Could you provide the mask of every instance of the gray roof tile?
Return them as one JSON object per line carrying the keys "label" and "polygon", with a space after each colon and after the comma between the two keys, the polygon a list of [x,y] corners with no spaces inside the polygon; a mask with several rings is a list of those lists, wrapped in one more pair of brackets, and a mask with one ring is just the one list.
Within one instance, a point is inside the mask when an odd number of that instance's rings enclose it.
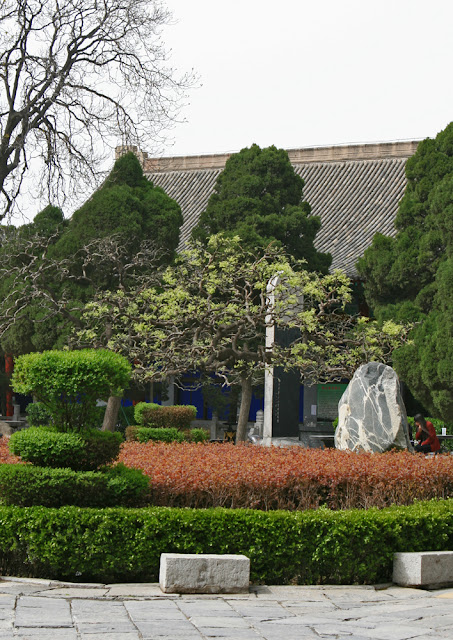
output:
{"label": "gray roof tile", "polygon": [[[351,276],[356,275],[355,263],[370,244],[375,233],[380,232],[386,235],[395,235],[394,220],[406,186],[405,165],[406,159],[416,151],[417,142],[325,148],[288,151],[295,170],[305,181],[304,198],[312,206],[312,214],[320,216],[322,225],[314,243],[319,250],[332,253],[333,259],[332,268],[341,268]],[[145,160],[145,173],[155,184],[160,186],[180,204],[183,213],[184,221],[181,229],[180,248],[184,246],[214,190],[214,185],[228,156],[213,156],[213,162],[208,158],[159,159]],[[147,161],[151,170],[147,171]]]}

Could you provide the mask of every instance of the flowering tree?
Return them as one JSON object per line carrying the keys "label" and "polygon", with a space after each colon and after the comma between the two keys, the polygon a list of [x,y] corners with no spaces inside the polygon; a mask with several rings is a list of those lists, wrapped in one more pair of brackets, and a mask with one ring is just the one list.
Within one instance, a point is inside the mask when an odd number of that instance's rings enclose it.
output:
{"label": "flowering tree", "polygon": [[[352,299],[348,277],[339,271],[323,276],[293,268],[282,250],[270,245],[259,258],[241,246],[239,237],[228,238],[220,235],[211,236],[206,245],[195,243],[180,256],[176,264],[165,271],[159,285],[128,293],[124,291],[105,293],[86,306],[83,316],[87,328],[77,333],[77,339],[82,345],[106,346],[125,355],[135,363],[135,375],[143,379],[156,380],[171,376],[179,377],[185,373],[195,370],[216,376],[225,385],[239,385],[242,391],[237,434],[237,441],[245,440],[253,384],[262,378],[265,368],[272,365],[300,371],[302,380],[319,381],[339,380],[352,374],[359,365],[370,360],[388,361],[393,349],[405,339],[406,329],[389,321],[380,327],[369,319],[350,316],[345,311],[345,305]],[[265,340],[266,325],[293,330],[294,337],[286,345],[276,344],[266,349]],[[270,304],[267,286],[276,273],[280,276],[274,290],[274,302]]]}

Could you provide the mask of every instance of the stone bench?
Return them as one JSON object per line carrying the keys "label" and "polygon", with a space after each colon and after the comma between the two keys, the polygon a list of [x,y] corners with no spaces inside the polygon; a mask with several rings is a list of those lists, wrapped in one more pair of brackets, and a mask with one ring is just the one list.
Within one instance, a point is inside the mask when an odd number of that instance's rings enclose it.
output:
{"label": "stone bench", "polygon": [[422,586],[437,587],[453,583],[453,551],[431,551],[427,552],[402,552],[394,554],[393,569],[393,582],[401,586],[409,586],[418,587]]}
{"label": "stone bench", "polygon": [[166,593],[239,593],[248,591],[250,578],[250,559],[243,555],[188,554],[161,553],[159,580],[161,590]]}

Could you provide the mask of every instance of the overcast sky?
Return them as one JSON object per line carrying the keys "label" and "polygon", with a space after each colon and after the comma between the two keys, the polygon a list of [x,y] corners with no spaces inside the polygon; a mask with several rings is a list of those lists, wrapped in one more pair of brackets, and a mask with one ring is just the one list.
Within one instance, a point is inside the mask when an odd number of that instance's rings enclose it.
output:
{"label": "overcast sky", "polygon": [[181,70],[193,68],[199,74],[201,86],[190,92],[190,103],[181,113],[187,121],[172,130],[173,144],[163,148],[163,155],[187,155],[236,151],[255,142],[263,147],[271,145],[286,148],[433,137],[453,119],[453,0],[288,0],[166,0],[177,23],[165,29],[164,40],[172,50],[172,63]]}

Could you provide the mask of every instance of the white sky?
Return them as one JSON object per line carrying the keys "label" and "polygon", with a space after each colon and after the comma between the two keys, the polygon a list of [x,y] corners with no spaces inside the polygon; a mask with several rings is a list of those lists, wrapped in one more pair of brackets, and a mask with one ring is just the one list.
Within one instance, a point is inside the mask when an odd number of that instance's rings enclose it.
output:
{"label": "white sky", "polygon": [[[184,123],[178,124],[170,133],[168,144],[160,147],[159,155],[190,155],[233,152],[256,143],[263,147],[271,145],[286,149],[302,147],[412,139],[432,138],[453,119],[453,0],[236,0],[164,0],[173,14],[173,23],[163,29],[163,40],[171,51],[171,65],[181,72],[193,70],[200,76],[199,87],[189,91],[189,104],[180,112]],[[46,204],[24,197],[22,215],[12,222],[20,223],[30,219]],[[66,216],[71,214],[70,206],[64,206]],[[72,210],[87,198],[85,193]],[[142,148],[153,156],[155,150]]]}
{"label": "white sky", "polygon": [[190,92],[190,104],[181,112],[187,122],[176,126],[172,133],[173,143],[163,148],[163,155],[187,155],[236,151],[255,142],[262,147],[273,145],[284,148],[433,137],[453,119],[453,0],[295,0],[165,0],[177,23],[165,29],[164,40],[172,50],[172,63],[180,70],[194,69],[200,76],[201,87]]}

